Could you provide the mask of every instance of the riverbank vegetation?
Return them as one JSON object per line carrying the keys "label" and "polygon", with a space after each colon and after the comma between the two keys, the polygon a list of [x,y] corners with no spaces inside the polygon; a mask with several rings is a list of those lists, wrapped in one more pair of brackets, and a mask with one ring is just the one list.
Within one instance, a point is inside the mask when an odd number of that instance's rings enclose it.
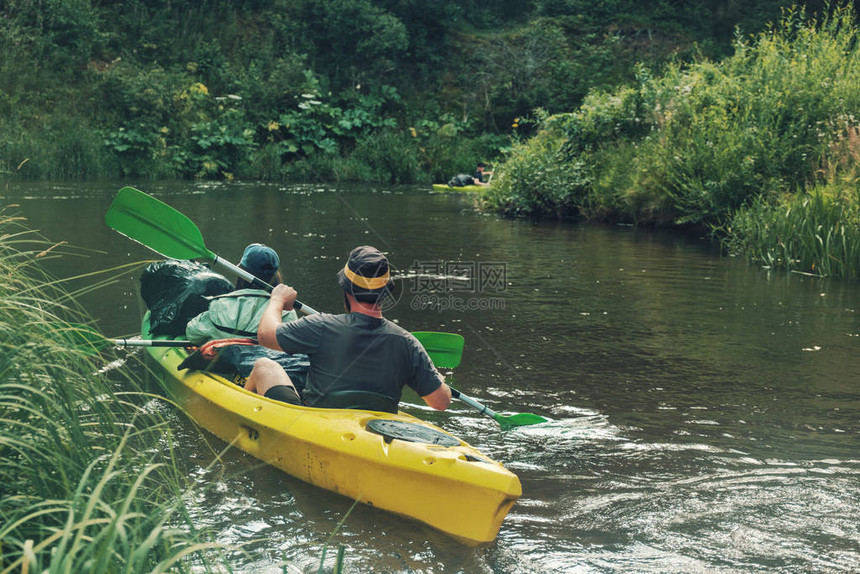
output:
{"label": "riverbank vegetation", "polygon": [[578,216],[597,221],[711,228],[728,248],[767,265],[818,274],[860,277],[860,188],[857,183],[860,154],[860,40],[853,11],[839,7],[826,16],[812,17],[800,9],[788,12],[781,21],[751,39],[736,37],[733,55],[717,62],[708,59],[669,65],[660,75],[640,67],[636,82],[620,89],[591,92],[575,112],[540,116],[540,132],[515,147],[500,168],[486,201],[489,208],[513,216]]}
{"label": "riverbank vegetation", "polygon": [[[103,357],[92,357],[67,321],[84,321],[85,315],[55,280],[41,272],[40,261],[54,256],[64,248],[50,244],[22,226],[21,220],[0,212],[0,272],[5,279],[0,283],[0,497],[0,572],[149,572],[217,570],[204,537],[192,525],[183,504],[188,485],[170,447],[170,428],[155,410],[145,406],[151,399],[140,390],[140,383],[124,375],[121,386],[102,372]],[[187,560],[194,558],[195,569]]]}
{"label": "riverbank vegetation", "polygon": [[27,0],[7,0],[0,9],[0,177],[69,179],[114,178],[243,178],[302,181],[440,182],[472,169],[477,160],[497,160],[513,134],[528,136],[531,124],[514,122],[538,107],[552,114],[576,109],[590,89],[608,89],[631,79],[638,60],[657,66],[671,58],[690,59],[696,52],[719,58],[728,52],[734,26],[752,33],[777,17],[788,1],[668,3],[661,0],[566,1],[548,0],[487,2],[451,0],[155,0],[34,2]]}

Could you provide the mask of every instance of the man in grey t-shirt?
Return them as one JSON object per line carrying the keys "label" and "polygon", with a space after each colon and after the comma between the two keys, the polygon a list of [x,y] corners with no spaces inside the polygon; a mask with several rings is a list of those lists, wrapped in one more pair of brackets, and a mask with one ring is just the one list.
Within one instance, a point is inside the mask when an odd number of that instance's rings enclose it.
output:
{"label": "man in grey t-shirt", "polygon": [[[383,318],[380,304],[391,288],[388,261],[382,253],[370,246],[361,246],[351,251],[346,264],[338,273],[338,283],[344,291],[347,313],[339,315],[319,314],[288,323],[280,323],[281,311],[291,310],[298,293],[292,288],[283,284],[276,287],[260,323],[257,338],[262,345],[287,352],[307,354],[311,360],[303,402],[313,405],[323,400],[329,394],[342,391],[369,391],[386,396],[395,403],[400,400],[403,384],[409,385],[430,406],[438,410],[445,410],[451,402],[451,391],[418,341],[405,330]],[[298,396],[292,388],[289,379],[279,366],[281,376],[275,368],[251,374],[246,388],[276,399],[295,403]]]}

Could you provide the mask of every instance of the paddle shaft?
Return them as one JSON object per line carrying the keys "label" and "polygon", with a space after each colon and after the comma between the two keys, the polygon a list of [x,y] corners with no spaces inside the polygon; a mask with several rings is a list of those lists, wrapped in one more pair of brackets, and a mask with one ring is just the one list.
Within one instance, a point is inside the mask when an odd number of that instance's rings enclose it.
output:
{"label": "paddle shaft", "polygon": [[[111,343],[117,346],[130,347],[192,347],[197,345],[187,340],[153,340],[133,339],[119,338],[117,339],[108,339]],[[471,407],[492,418],[496,418],[497,414],[493,410],[474,399],[451,387],[452,396],[462,401]]]}
{"label": "paddle shaft", "polygon": [[117,346],[128,347],[193,347],[197,345],[187,340],[153,340],[131,339],[119,338],[121,339],[107,339],[111,343]]}
{"label": "paddle shaft", "polygon": [[451,389],[452,396],[460,400],[478,411],[482,414],[485,414],[490,417],[496,419],[497,415],[493,410],[472,398],[466,395],[449,385]]}
{"label": "paddle shaft", "polygon": [[[136,339],[119,338],[108,340],[116,346],[129,347],[192,347],[197,345],[187,340],[150,340]],[[478,411],[492,418],[496,418],[497,414],[493,410],[474,399],[466,395],[454,388],[450,386],[453,397],[457,398]]]}
{"label": "paddle shaft", "polygon": [[[120,338],[118,339],[108,339],[111,343],[117,346],[128,347],[192,347],[197,345],[187,340],[149,340]],[[491,418],[496,419],[498,415],[492,409],[452,387],[450,387],[452,396],[460,400],[469,406],[477,410],[480,414],[484,414]]]}
{"label": "paddle shaft", "polygon": [[[213,263],[219,264],[230,270],[237,275],[254,285],[262,288],[271,293],[274,287],[256,277],[247,271],[216,255],[214,255]],[[296,301],[292,304],[294,309],[299,310],[308,315],[317,314],[316,310],[301,302]]]}

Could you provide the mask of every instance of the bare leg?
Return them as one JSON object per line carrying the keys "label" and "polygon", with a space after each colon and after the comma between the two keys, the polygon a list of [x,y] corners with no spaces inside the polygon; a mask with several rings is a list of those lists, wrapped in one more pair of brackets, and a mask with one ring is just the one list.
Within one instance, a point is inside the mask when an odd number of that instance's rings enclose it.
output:
{"label": "bare leg", "polygon": [[249,391],[265,396],[273,387],[282,386],[289,386],[295,393],[295,388],[289,376],[277,362],[267,358],[260,358],[255,362],[251,372],[248,377],[244,388]]}

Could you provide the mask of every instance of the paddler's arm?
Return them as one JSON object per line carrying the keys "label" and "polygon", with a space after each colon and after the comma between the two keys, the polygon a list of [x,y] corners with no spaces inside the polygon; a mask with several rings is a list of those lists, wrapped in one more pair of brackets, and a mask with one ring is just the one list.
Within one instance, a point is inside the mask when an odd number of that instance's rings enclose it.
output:
{"label": "paddler's arm", "polygon": [[421,397],[427,405],[434,409],[442,411],[447,409],[450,404],[452,399],[452,395],[450,387],[446,383],[442,382],[440,387],[435,391],[425,396]]}
{"label": "paddler's arm", "polygon": [[297,294],[296,290],[291,287],[284,284],[279,284],[274,289],[271,294],[270,300],[262,315],[258,328],[257,337],[259,343],[264,346],[275,350],[282,351],[277,339],[277,329],[282,321],[282,312],[292,310]]}

